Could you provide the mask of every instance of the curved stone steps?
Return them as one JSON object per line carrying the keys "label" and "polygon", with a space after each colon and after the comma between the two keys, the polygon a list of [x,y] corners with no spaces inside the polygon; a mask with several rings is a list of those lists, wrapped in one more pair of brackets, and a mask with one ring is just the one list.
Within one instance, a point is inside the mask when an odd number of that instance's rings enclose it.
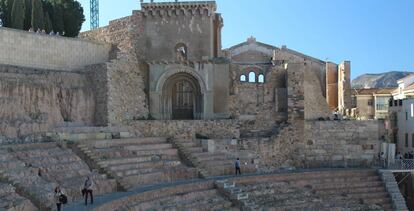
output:
{"label": "curved stone steps", "polygon": [[126,171],[132,169],[139,169],[157,167],[162,168],[160,167],[167,168],[168,168],[176,166],[181,164],[181,162],[176,160],[162,160],[158,161],[154,161],[135,163],[129,163],[120,165],[110,166],[109,165],[108,169],[115,172],[122,171]]}
{"label": "curved stone steps", "polygon": [[104,167],[106,167],[114,165],[118,165],[135,163],[146,162],[154,161],[167,160],[179,160],[178,155],[154,155],[152,156],[146,156],[132,157],[120,158],[116,158],[105,160],[101,160],[97,162],[100,165]]}
{"label": "curved stone steps", "polygon": [[92,140],[88,140],[80,142],[81,143],[89,146],[93,146],[95,148],[107,148],[119,146],[130,145],[154,144],[159,144],[166,143],[166,138],[162,137],[143,137],[141,138],[136,138],[116,139],[110,139]]}
{"label": "curved stone steps", "polygon": [[125,189],[129,189],[140,186],[144,185],[162,183],[169,183],[174,181],[195,178],[197,175],[196,169],[186,167],[182,166],[182,167],[166,169],[161,169],[147,173],[129,175],[127,176],[121,177],[118,179]]}

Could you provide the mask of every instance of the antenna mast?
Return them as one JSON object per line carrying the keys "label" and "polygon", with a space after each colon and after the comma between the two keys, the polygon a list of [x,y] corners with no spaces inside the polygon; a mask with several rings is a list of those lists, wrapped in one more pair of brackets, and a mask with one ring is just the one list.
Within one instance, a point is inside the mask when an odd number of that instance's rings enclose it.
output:
{"label": "antenna mast", "polygon": [[95,29],[99,27],[99,0],[90,0],[90,13],[91,29]]}

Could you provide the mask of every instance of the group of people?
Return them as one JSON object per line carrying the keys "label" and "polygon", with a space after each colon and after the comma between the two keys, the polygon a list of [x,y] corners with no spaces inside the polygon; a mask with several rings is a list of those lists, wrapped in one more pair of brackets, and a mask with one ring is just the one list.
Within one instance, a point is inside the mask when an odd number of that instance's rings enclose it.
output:
{"label": "group of people", "polygon": [[402,155],[400,152],[397,152],[396,157],[395,155],[395,159],[414,159],[414,151],[410,151],[412,152],[407,152]]}
{"label": "group of people", "polygon": [[[81,191],[83,198],[84,196],[85,202],[85,207],[88,203],[88,196],[90,196],[90,203],[93,204],[93,184],[94,186],[92,179],[88,176],[84,183],[83,187]],[[65,195],[63,190],[58,186],[57,186],[54,191],[54,197],[57,208],[57,211],[61,211],[62,209],[63,204],[66,204],[67,202],[67,196]]]}
{"label": "group of people", "polygon": [[[37,30],[35,30],[32,28],[31,28],[27,31],[40,34],[47,34],[47,33],[43,28],[42,31],[39,27]],[[61,34],[58,32],[55,33],[53,30],[49,33],[49,35],[56,36],[60,36],[60,35],[64,36],[65,34],[65,32],[64,32]]]}

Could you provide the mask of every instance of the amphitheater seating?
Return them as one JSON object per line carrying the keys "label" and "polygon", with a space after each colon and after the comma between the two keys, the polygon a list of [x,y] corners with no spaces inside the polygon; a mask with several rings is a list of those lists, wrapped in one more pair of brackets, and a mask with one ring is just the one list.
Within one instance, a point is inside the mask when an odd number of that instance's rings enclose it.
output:
{"label": "amphitheater seating", "polygon": [[90,176],[94,182],[95,195],[99,195],[105,193],[116,191],[116,181],[113,179],[107,179],[106,176],[90,171],[89,167],[75,154],[70,150],[59,147],[55,142],[48,142],[46,143],[24,144],[16,144],[1,147],[3,152],[1,157],[2,161],[0,164],[3,170],[3,176],[20,188],[40,207],[50,207],[53,203],[53,191],[56,186],[60,186],[68,196],[69,201],[74,201],[78,200],[82,197],[80,191],[87,176]]}
{"label": "amphitheater seating", "polygon": [[242,207],[257,210],[263,209],[272,210],[282,210],[286,211],[295,210],[342,210],[342,208],[349,208],[349,210],[392,210],[391,201],[377,172],[373,170],[345,170],[341,171],[329,171],[270,175],[266,176],[253,176],[218,182],[218,185],[223,193],[234,200]]}
{"label": "amphitheater seating", "polygon": [[160,189],[146,192],[110,202],[94,209],[95,211],[112,210],[180,210],[240,210],[235,208],[231,202],[227,200],[215,189],[212,181],[206,182],[199,182]]}
{"label": "amphitheater seating", "polygon": [[[200,140],[195,141],[191,140],[175,140],[175,144],[177,145],[179,149],[186,158],[188,160],[195,166],[200,169],[201,172],[204,177],[208,177],[226,175],[230,175],[235,174],[234,163],[238,156],[230,153],[214,152],[208,152],[204,150],[200,143]],[[242,165],[242,173],[253,173],[257,171],[255,167],[249,159],[243,157],[239,157]]]}
{"label": "amphitheater seating", "polygon": [[116,178],[125,189],[131,189],[135,187],[159,183],[165,183],[197,177],[196,169],[187,167],[180,162],[177,151],[165,138],[152,137],[148,138],[109,139],[97,140],[91,140],[80,142],[77,147],[100,167]]}
{"label": "amphitheater seating", "polygon": [[17,194],[14,187],[10,184],[0,183],[0,210],[14,210],[19,211],[17,210],[26,211],[34,211],[38,209],[27,199]]}

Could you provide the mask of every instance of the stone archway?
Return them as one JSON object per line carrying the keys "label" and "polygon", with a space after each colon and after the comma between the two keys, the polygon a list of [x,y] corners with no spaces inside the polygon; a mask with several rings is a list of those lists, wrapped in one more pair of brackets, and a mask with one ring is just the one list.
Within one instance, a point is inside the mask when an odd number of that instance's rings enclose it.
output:
{"label": "stone archway", "polygon": [[161,102],[161,112],[164,119],[188,120],[189,119],[201,119],[203,111],[203,98],[202,91],[200,85],[198,81],[193,75],[183,72],[179,72],[171,76],[167,79],[162,87]]}

